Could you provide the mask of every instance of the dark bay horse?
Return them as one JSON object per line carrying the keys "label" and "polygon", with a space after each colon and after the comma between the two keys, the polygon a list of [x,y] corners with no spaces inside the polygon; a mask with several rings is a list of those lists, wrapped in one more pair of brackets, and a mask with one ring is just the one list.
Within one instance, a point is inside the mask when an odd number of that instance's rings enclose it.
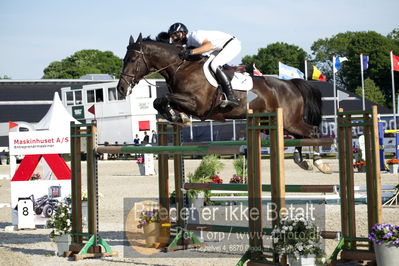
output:
{"label": "dark bay horse", "polygon": [[[159,72],[165,79],[170,90],[169,94],[154,101],[154,107],[168,120],[175,123],[186,123],[188,118],[186,114],[197,117],[202,120],[209,119],[220,121],[227,119],[245,119],[247,111],[247,92],[235,91],[235,95],[240,101],[240,105],[234,108],[228,107],[223,108],[220,104],[222,97],[220,91],[208,82],[203,72],[203,66],[206,58],[190,61],[182,61],[178,55],[183,48],[179,46],[152,40],[148,38],[143,39],[141,33],[136,42],[131,35],[123,63],[123,71],[117,87],[118,91],[126,96],[130,94],[134,86],[146,75],[152,72]],[[278,106],[283,108],[284,129],[296,138],[313,138],[319,136],[319,128],[321,121],[321,92],[302,79],[285,80],[269,77],[253,77],[253,87],[251,91],[257,95],[249,104],[249,108],[258,113],[274,112]],[[294,158],[295,162],[303,168],[308,170],[313,167],[302,159],[301,147],[296,147]],[[315,166],[321,171],[327,173],[331,172],[330,166],[322,162],[320,156],[316,154],[313,160]]]}

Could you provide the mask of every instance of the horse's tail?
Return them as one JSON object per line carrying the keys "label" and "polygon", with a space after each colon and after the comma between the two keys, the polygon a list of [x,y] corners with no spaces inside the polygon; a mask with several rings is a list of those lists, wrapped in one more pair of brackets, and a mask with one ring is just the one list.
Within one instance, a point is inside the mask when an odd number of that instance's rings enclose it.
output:
{"label": "horse's tail", "polygon": [[316,88],[312,86],[309,82],[299,79],[292,79],[291,81],[295,84],[301,93],[304,101],[304,121],[309,124],[316,126],[320,126],[322,119],[322,115],[321,111],[322,107],[321,92]]}

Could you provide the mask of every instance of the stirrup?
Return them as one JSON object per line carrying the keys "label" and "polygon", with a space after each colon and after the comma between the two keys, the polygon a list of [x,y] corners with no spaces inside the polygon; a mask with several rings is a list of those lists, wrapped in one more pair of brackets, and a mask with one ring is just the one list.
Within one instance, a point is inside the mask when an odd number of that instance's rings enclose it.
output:
{"label": "stirrup", "polygon": [[220,106],[223,108],[227,107],[228,106],[235,107],[239,106],[239,103],[237,99],[237,101],[233,101],[229,100],[226,94],[224,93],[223,92],[224,99],[221,100]]}

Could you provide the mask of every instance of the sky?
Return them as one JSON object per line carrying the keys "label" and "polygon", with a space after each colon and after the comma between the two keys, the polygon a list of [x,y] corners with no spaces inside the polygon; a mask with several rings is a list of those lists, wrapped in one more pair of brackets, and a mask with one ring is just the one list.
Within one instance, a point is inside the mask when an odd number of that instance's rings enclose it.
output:
{"label": "sky", "polygon": [[124,57],[130,34],[135,38],[141,33],[155,37],[160,31],[166,31],[170,25],[176,22],[182,22],[191,30],[217,30],[229,33],[239,38],[242,43],[242,52],[231,62],[238,65],[244,56],[257,54],[258,50],[276,42],[284,42],[298,46],[311,54],[311,44],[319,39],[330,38],[334,35],[348,31],[366,31],[373,30],[385,36],[399,26],[399,0],[336,0],[332,1],[314,0],[262,0],[240,1],[232,0],[168,1],[100,0],[0,0],[0,77],[6,75],[15,80],[40,79],[43,75],[43,70],[52,62],[61,60],[80,50],[87,49],[97,49],[103,51],[111,51],[120,58]]}

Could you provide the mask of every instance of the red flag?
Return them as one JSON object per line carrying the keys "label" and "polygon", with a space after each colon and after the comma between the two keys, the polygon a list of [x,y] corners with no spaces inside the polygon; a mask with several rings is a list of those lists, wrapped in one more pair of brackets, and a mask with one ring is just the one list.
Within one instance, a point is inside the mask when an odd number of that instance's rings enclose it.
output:
{"label": "red flag", "polygon": [[91,114],[95,115],[95,105],[93,104],[88,110],[88,112],[93,113]]}
{"label": "red flag", "polygon": [[9,129],[11,129],[18,126],[18,124],[11,121],[9,121]]}
{"label": "red flag", "polygon": [[392,52],[393,64],[393,70],[395,71],[399,71],[399,56],[395,56]]}
{"label": "red flag", "polygon": [[256,67],[254,62],[253,65],[253,75],[256,76],[263,76],[263,75]]}
{"label": "red flag", "polygon": [[326,81],[326,77],[322,74],[321,73],[318,79],[318,80],[322,81]]}

